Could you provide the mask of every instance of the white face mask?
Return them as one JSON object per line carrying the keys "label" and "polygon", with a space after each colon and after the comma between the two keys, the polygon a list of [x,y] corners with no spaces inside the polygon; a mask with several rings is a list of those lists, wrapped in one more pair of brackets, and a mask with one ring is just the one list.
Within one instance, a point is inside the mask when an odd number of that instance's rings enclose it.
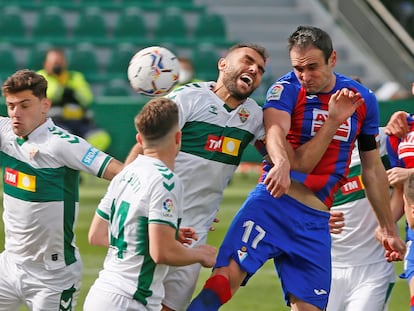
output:
{"label": "white face mask", "polygon": [[188,83],[192,79],[192,75],[193,75],[191,71],[183,69],[180,69],[179,74],[179,83],[182,84]]}

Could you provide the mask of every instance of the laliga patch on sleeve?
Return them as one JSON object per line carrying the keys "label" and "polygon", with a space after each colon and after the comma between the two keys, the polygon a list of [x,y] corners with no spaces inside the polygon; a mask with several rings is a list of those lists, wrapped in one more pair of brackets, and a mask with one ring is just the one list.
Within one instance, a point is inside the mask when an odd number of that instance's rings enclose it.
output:
{"label": "laliga patch on sleeve", "polygon": [[268,93],[267,96],[266,100],[268,101],[275,100],[280,100],[281,95],[284,88],[282,84],[275,84]]}

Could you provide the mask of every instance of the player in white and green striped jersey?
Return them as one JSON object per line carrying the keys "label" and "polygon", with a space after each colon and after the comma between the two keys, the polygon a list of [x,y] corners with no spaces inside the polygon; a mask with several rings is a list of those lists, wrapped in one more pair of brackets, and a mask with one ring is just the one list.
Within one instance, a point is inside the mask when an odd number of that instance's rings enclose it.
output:
{"label": "player in white and green striped jersey", "polygon": [[31,310],[74,310],[82,276],[82,265],[75,241],[74,231],[79,203],[78,187],[79,171],[84,171],[110,180],[124,165],[108,155],[96,149],[80,137],[75,136],[55,126],[52,120],[46,117],[51,104],[46,97],[47,83],[44,77],[29,70],[20,70],[6,80],[3,85],[2,90],[6,103],[9,117],[0,117],[0,159],[3,172],[4,191],[3,196],[3,216],[5,231],[5,249],[0,255],[0,310],[18,310],[20,305],[25,305]]}
{"label": "player in white and green striped jersey", "polygon": [[[374,232],[378,225],[373,209],[365,195],[364,186],[361,179],[361,168],[358,147],[355,146],[352,155],[347,183],[341,187],[336,196],[331,210],[332,266],[332,281],[330,294],[326,311],[342,310],[347,311],[387,311],[387,303],[395,281],[395,275],[393,263],[387,262],[384,255],[384,248],[375,238]],[[386,144],[386,135],[382,127],[377,137],[378,149],[385,167],[389,169]]]}
{"label": "player in white and green striped jersey", "polygon": [[109,246],[103,269],[87,295],[84,306],[84,311],[135,311],[140,310],[159,311],[164,294],[163,280],[169,269],[168,265],[180,266],[197,263],[210,268],[215,262],[216,248],[204,244],[193,248],[188,248],[180,243],[191,242],[190,238],[197,238],[192,228],[179,228],[183,210],[183,188],[179,177],[173,171],[175,159],[181,145],[181,132],[178,126],[178,109],[174,102],[165,98],[155,98],[147,103],[134,120],[138,131],[137,139],[143,145],[143,153],[130,163],[112,180],[104,197],[98,207],[90,228],[89,238],[92,244]]}

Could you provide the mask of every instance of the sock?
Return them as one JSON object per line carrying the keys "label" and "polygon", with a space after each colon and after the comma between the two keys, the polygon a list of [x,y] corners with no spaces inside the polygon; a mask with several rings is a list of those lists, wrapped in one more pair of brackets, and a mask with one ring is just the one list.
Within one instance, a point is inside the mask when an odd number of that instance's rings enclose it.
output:
{"label": "sock", "polygon": [[413,295],[410,299],[410,311],[414,311],[414,297]]}
{"label": "sock", "polygon": [[215,275],[207,280],[201,292],[193,299],[191,303],[187,309],[187,311],[202,311],[200,310],[209,311],[215,311],[219,309],[221,305],[227,302],[231,297],[231,291],[229,282],[227,278],[222,275]]}

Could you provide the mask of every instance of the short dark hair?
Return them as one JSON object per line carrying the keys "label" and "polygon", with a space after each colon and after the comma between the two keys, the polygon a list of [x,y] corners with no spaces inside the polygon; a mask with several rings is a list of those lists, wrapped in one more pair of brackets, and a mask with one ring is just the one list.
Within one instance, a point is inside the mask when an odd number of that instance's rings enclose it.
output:
{"label": "short dark hair", "polygon": [[252,49],[258,53],[263,59],[266,64],[268,57],[268,55],[266,50],[264,47],[257,44],[249,43],[239,43],[230,47],[227,51],[226,56],[235,50],[242,48],[248,48]]}
{"label": "short dark hair", "polygon": [[165,136],[172,128],[178,124],[178,107],[171,99],[165,98],[154,98],[147,102],[135,118],[135,125],[138,132],[147,140],[156,140]]}
{"label": "short dark hair", "polygon": [[324,55],[326,64],[333,51],[333,47],[331,38],[328,33],[319,28],[311,26],[299,26],[291,35],[288,40],[288,47],[290,52],[294,48],[304,49],[310,47],[315,47],[322,51]]}
{"label": "short dark hair", "polygon": [[15,72],[14,74],[7,78],[2,87],[2,92],[3,96],[7,96],[9,94],[13,94],[18,92],[27,90],[31,90],[34,96],[40,99],[46,98],[47,85],[47,81],[44,76],[39,74],[34,71],[26,69],[22,69]]}

